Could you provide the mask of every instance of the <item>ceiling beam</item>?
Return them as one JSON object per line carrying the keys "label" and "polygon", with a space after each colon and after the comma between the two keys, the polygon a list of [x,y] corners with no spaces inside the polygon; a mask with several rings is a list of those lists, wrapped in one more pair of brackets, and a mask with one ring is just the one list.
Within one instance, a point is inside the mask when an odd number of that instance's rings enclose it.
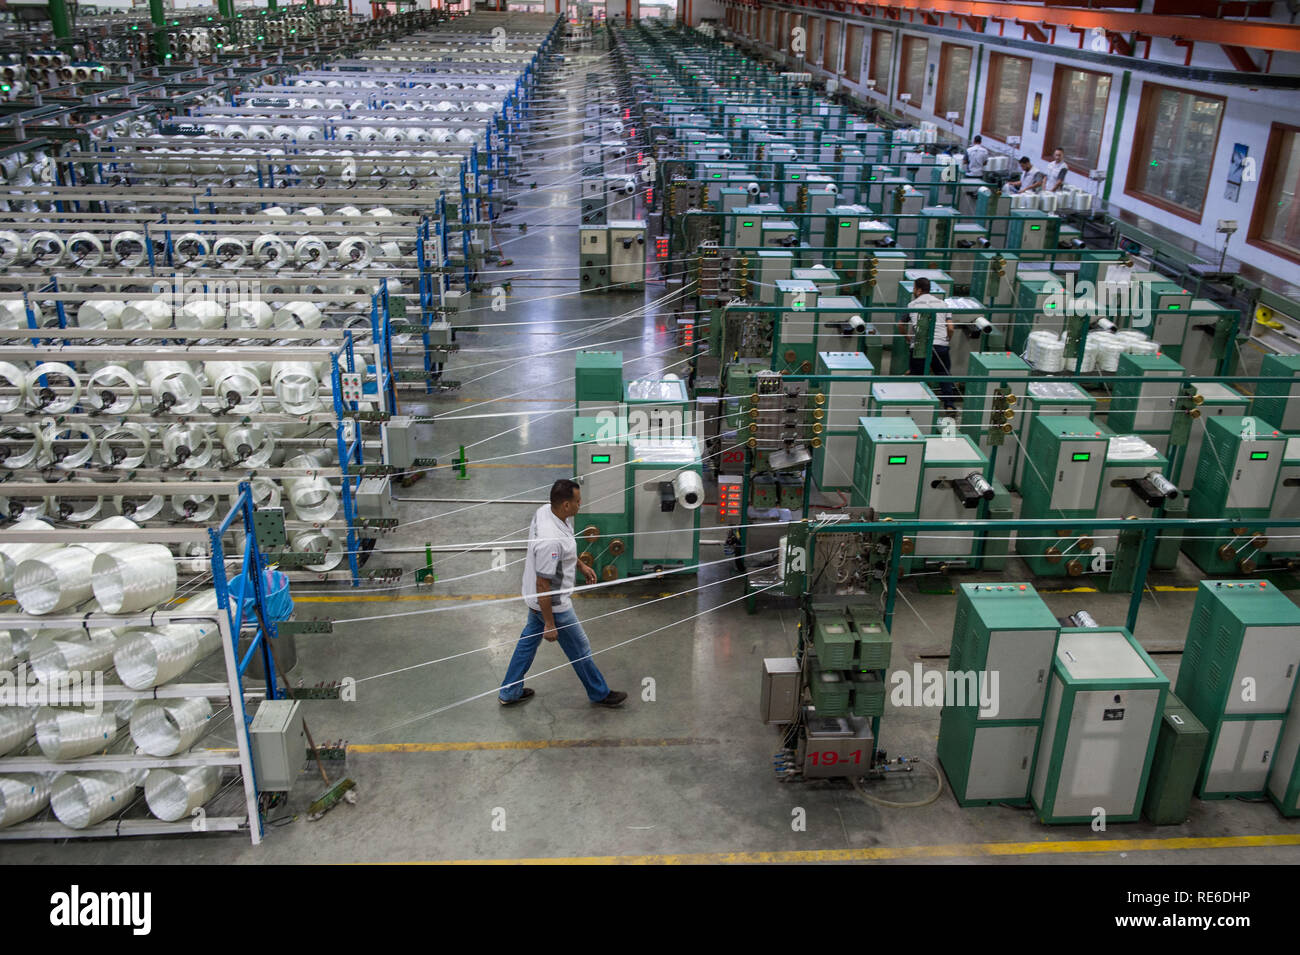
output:
{"label": "ceiling beam", "polygon": [[1235,69],[1241,72],[1260,72],[1259,67],[1254,61],[1247,50],[1235,45],[1220,44],[1224,52]]}

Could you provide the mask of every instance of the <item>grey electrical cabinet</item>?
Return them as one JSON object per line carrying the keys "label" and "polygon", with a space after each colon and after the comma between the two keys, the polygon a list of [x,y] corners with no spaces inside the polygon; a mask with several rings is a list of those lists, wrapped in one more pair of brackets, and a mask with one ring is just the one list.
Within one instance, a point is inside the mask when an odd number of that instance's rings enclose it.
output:
{"label": "grey electrical cabinet", "polygon": [[260,703],[249,729],[250,746],[258,790],[283,792],[291,789],[307,757],[307,748],[299,701],[281,700],[265,700]]}

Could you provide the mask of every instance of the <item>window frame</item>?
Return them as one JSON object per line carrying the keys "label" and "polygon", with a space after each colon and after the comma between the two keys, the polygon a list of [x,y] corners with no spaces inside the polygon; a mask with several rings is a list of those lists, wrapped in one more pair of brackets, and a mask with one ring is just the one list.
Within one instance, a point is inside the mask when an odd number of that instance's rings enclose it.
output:
{"label": "window frame", "polygon": [[966,51],[970,58],[967,64],[966,75],[961,106],[958,119],[953,122],[959,128],[965,125],[968,119],[967,112],[970,97],[971,69],[974,64],[974,48],[966,44],[944,41],[940,48],[934,108],[933,112],[940,121],[947,122],[945,116],[939,111],[945,92],[947,82],[950,78],[948,74],[949,54],[959,49]]}
{"label": "window frame", "polygon": [[[843,56],[841,66],[841,74],[848,81],[858,85],[862,82],[862,65],[864,48],[865,28],[860,24],[853,24],[845,22],[845,27],[843,45]],[[855,29],[857,33],[857,57],[852,69],[850,67],[850,55],[853,45],[851,38]]]}
{"label": "window frame", "polygon": [[[1041,158],[1050,161],[1060,137],[1059,132],[1063,91],[1065,84],[1064,78],[1067,72],[1078,72],[1106,78],[1107,82],[1106,101],[1097,140],[1097,166],[1091,167],[1081,166],[1066,157],[1067,169],[1087,178],[1092,168],[1098,168],[1101,164],[1106,128],[1106,121],[1109,115],[1109,100],[1114,88],[1114,75],[1101,70],[1095,70],[1058,63],[1055,68],[1048,107],[1048,114]],[[1118,135],[1119,130],[1114,130],[1111,135]]]}
{"label": "window frame", "polygon": [[[867,68],[867,79],[875,81],[874,91],[882,96],[888,97],[890,92],[889,87],[891,72],[890,67],[894,53],[894,34],[890,30],[873,28],[869,42],[869,48]],[[878,62],[880,54],[878,39],[886,40],[889,44],[889,50],[882,68]],[[884,81],[884,89],[881,89],[881,78],[877,75],[882,73]]]}
{"label": "window frame", "polygon": [[1273,200],[1271,188],[1277,176],[1282,142],[1287,133],[1295,134],[1300,145],[1300,126],[1285,123],[1275,122],[1270,125],[1269,136],[1258,179],[1247,237],[1247,244],[1273,255],[1278,256],[1296,264],[1300,264],[1300,252],[1259,237],[1265,217],[1265,206]]}
{"label": "window frame", "polygon": [[823,47],[821,61],[821,66],[823,70],[838,76],[839,72],[838,67],[842,58],[842,54],[839,48],[842,30],[842,21],[828,18],[823,29]]}
{"label": "window frame", "polygon": [[[1125,194],[1162,210],[1199,224],[1203,221],[1205,210],[1226,109],[1227,97],[1149,82],[1144,82],[1130,153],[1125,185]],[[1141,191],[1137,184],[1138,172],[1144,163],[1149,162],[1151,138],[1154,132],[1151,114],[1158,95],[1164,91],[1171,91],[1178,94],[1218,101],[1221,105],[1211,155],[1211,161],[1200,200],[1200,209],[1194,212],[1160,197]]]}
{"label": "window frame", "polygon": [[[896,89],[894,99],[901,99],[902,94],[912,92],[904,85],[904,75],[911,58],[912,44],[920,43],[925,45],[925,64],[929,61],[929,37],[903,34],[900,39],[900,46]],[[919,83],[921,90],[919,98],[911,98],[906,105],[921,110],[925,94],[925,67],[923,63]]]}
{"label": "window frame", "polygon": [[[984,107],[981,118],[981,135],[1006,144],[1012,137],[1023,137],[1026,111],[1028,107],[1033,63],[1032,58],[991,51],[988,76],[986,81]],[[1002,131],[994,128],[990,125],[996,111],[996,90],[1002,87],[1002,62],[1008,59],[1019,60],[1027,64],[1018,128],[1015,132],[1007,131],[1006,135],[1002,135]]]}

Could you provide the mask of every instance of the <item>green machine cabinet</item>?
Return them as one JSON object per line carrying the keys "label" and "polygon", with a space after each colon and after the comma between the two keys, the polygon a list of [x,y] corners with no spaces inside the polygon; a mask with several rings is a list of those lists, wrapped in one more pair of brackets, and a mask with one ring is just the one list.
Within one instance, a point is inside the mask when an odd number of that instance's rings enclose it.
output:
{"label": "green machine cabinet", "polygon": [[809,281],[788,279],[777,281],[776,305],[791,310],[779,312],[774,337],[774,349],[772,367],[777,370],[788,370],[799,371],[803,364],[807,363],[807,371],[811,371],[816,348],[818,318],[815,311],[819,298],[819,291],[816,285]]}
{"label": "green machine cabinet", "polygon": [[[1072,382],[1049,380],[1034,380],[1027,384],[1021,413],[1016,415],[1017,450],[1022,447],[1025,453],[1016,455],[1015,482],[1011,487],[1019,487],[1026,462],[1030,455],[1029,443],[1032,439],[1032,431],[1025,425],[1039,417],[1057,415],[1070,415],[1091,418],[1096,410],[1097,400]],[[1011,447],[1004,446],[1005,451],[1010,453]]]}
{"label": "green machine cabinet", "polygon": [[925,436],[909,417],[861,417],[859,421],[858,437],[855,451],[853,485],[851,496],[852,507],[873,507],[878,517],[915,518],[919,511],[925,444]]}
{"label": "green machine cabinet", "polygon": [[820,446],[813,451],[813,477],[817,487],[823,490],[847,491],[851,489],[859,418],[867,412],[870,381],[836,381],[834,377],[853,377],[870,376],[875,371],[871,362],[862,352],[818,352],[816,374],[833,377],[819,385],[826,395],[824,426]]}
{"label": "green machine cabinet", "polygon": [[[1059,632],[1059,623],[1030,583],[960,584],[945,686],[952,685],[953,698],[946,698],[940,721],[938,757],[960,806],[974,806],[998,803],[1027,804],[1046,699],[1046,692]],[[996,701],[996,707],[980,707],[980,682],[985,682],[987,699]],[[955,699],[960,690],[965,698]]]}
{"label": "green machine cabinet", "polygon": [[1064,330],[1065,322],[1064,310],[1060,306],[1064,300],[1061,279],[1053,273],[1045,271],[1030,271],[1021,267],[1016,277],[1017,295],[1016,307],[1021,310],[1011,319],[1008,338],[1010,350],[1018,354],[1025,353],[1030,333],[1036,331],[1047,331],[1058,335]]}
{"label": "green machine cabinet", "polygon": [[1290,382],[1260,382],[1254,402],[1253,414],[1285,432],[1300,433],[1300,355],[1283,355],[1272,354],[1262,357],[1260,374],[1264,376],[1291,378]]}
{"label": "green machine cabinet", "polygon": [[1205,727],[1172,691],[1166,697],[1142,813],[1154,825],[1171,825],[1183,823],[1187,818],[1209,735]]}
{"label": "green machine cabinet", "polygon": [[575,395],[578,414],[593,417],[602,411],[619,412],[624,390],[622,353],[618,351],[582,351],[577,353],[575,360]]}
{"label": "green machine cabinet", "polygon": [[940,401],[929,386],[923,382],[905,382],[892,381],[871,383],[868,412],[871,416],[884,417],[907,417],[925,434],[934,432]]}
{"label": "green machine cabinet", "polygon": [[1267,795],[1283,816],[1290,817],[1300,816],[1300,714],[1294,704],[1286,722],[1267,780]]}
{"label": "green machine cabinet", "polygon": [[1106,423],[1116,434],[1141,434],[1162,453],[1168,449],[1168,438],[1173,421],[1174,402],[1186,373],[1183,367],[1166,354],[1120,354],[1116,374],[1120,376],[1141,376],[1143,381],[1121,381],[1114,385]]}
{"label": "green machine cabinet", "polygon": [[[1005,570],[1010,550],[1010,530],[991,530],[980,533],[980,565],[983,570]],[[1010,520],[1014,517],[1011,494],[1003,483],[993,478],[990,482],[994,491],[994,497],[989,501],[986,511],[986,518],[991,521]]]}
{"label": "green machine cabinet", "polygon": [[996,251],[984,251],[976,253],[970,284],[970,295],[986,306],[1012,306],[1016,296],[1016,280],[1019,258],[1015,254]]}
{"label": "green machine cabinet", "polygon": [[633,533],[630,564],[631,573],[670,572],[679,567],[693,573],[699,561],[700,518],[704,497],[699,446],[694,438],[630,441],[627,471],[629,511]]}
{"label": "green machine cabinet", "polygon": [[[988,458],[969,437],[960,434],[926,436],[919,517],[928,521],[957,521],[970,520],[978,516],[977,507],[983,502],[985,490],[972,481],[972,474],[987,481],[989,464]],[[901,557],[903,570],[908,573],[930,567],[977,566],[977,531],[950,531],[923,533],[914,538],[911,556]],[[990,484],[987,493],[997,495]]]}
{"label": "green machine cabinet", "polygon": [[1300,667],[1300,608],[1268,581],[1204,581],[1200,582],[1175,691],[1209,731],[1210,739],[1198,779],[1198,794],[1202,799],[1234,796],[1263,796],[1279,740],[1292,707],[1297,671]]}
{"label": "green machine cabinet", "polygon": [[1251,399],[1230,387],[1216,382],[1192,382],[1193,386],[1200,397],[1199,416],[1191,420],[1186,444],[1177,462],[1177,479],[1181,487],[1189,490],[1196,473],[1205,432],[1205,424],[1209,418],[1227,416],[1243,417],[1248,414]]}
{"label": "green machine cabinet", "polygon": [[[1019,443],[1009,438],[997,444],[990,438],[990,431],[1010,423],[1013,431],[1020,428],[1028,382],[1033,371],[1021,357],[1008,351],[984,351],[970,354],[968,374],[972,377],[967,383],[960,424],[963,433],[976,439],[981,450],[993,457],[991,450],[996,447],[993,476],[1006,486],[1013,486]],[[1005,412],[994,408],[996,390],[1000,387],[1007,387],[1011,400],[1005,410],[1010,412],[1010,418],[1005,417]]]}
{"label": "green machine cabinet", "polygon": [[1219,518],[1242,522],[1239,534],[1228,533],[1220,536],[1201,534],[1184,540],[1183,551],[1207,574],[1249,572],[1254,569],[1262,547],[1263,520],[1270,516],[1286,452],[1287,438],[1266,421],[1257,417],[1220,416],[1208,418],[1188,508],[1190,518]]}
{"label": "green machine cabinet", "polygon": [[1042,822],[1051,824],[1092,822],[1103,811],[1105,823],[1137,820],[1141,814],[1169,681],[1126,629],[1118,628],[1062,629],[1054,657],[1052,677],[1030,799]]}
{"label": "green machine cabinet", "polygon": [[1058,541],[1017,536],[1016,549],[1034,574],[1042,576],[1080,575],[1088,564],[1090,552],[1089,538],[1076,537],[1068,525],[1069,519],[1096,517],[1110,435],[1088,418],[1065,415],[1033,419],[1029,425],[1032,435],[1031,452],[1023,477],[1021,518],[1055,519],[1066,523],[1057,530]]}
{"label": "green machine cabinet", "polygon": [[574,523],[581,548],[580,555],[604,580],[620,579],[628,574],[630,524],[627,514],[626,474],[628,450],[625,418],[609,416],[604,418],[582,417],[573,420],[574,476],[582,484],[582,508]]}

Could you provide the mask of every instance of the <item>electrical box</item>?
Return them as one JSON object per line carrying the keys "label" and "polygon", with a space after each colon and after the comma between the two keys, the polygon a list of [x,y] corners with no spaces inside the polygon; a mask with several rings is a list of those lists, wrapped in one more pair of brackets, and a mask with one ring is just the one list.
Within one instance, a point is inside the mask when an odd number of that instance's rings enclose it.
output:
{"label": "electrical box", "polygon": [[[919,517],[923,520],[969,520],[978,516],[977,508],[980,501],[992,498],[994,491],[987,479],[989,460],[972,440],[964,435],[954,434],[950,436],[934,435],[926,436],[921,486]],[[915,541],[911,558],[905,558],[905,567],[918,569],[932,565],[950,567],[970,565],[974,558],[975,531],[940,530],[921,533]]]}
{"label": "electrical box", "polygon": [[577,417],[573,423],[574,475],[582,486],[582,515],[611,514],[625,514],[626,508],[627,422],[623,417],[611,415],[605,418]]}
{"label": "electrical box", "polygon": [[610,289],[618,291],[642,291],[645,286],[646,258],[646,223],[642,220],[622,220],[610,219],[607,224],[608,236]]}
{"label": "electrical box", "polygon": [[761,719],[768,724],[789,724],[796,718],[799,699],[799,683],[800,667],[798,661],[792,657],[764,658],[760,709]]}
{"label": "electrical box", "polygon": [[1280,735],[1291,710],[1300,658],[1300,608],[1268,581],[1204,581],[1200,582],[1175,691],[1209,731],[1210,739],[1197,785],[1199,797],[1263,796]]}
{"label": "electrical box", "polygon": [[752,254],[757,257],[757,301],[764,305],[776,304],[778,283],[791,278],[793,266],[793,253],[786,250],[768,250],[764,249]]}
{"label": "electrical box", "polygon": [[1023,259],[1044,257],[1035,253],[1058,248],[1060,219],[1056,216],[1039,210],[1025,209],[1012,209],[1007,229],[1006,248],[1017,251]]}
{"label": "electrical box", "polygon": [[1192,382],[1193,387],[1202,400],[1198,407],[1200,414],[1191,420],[1186,444],[1178,463],[1178,481],[1182,487],[1189,490],[1196,473],[1205,434],[1205,425],[1208,418],[1228,416],[1242,417],[1248,413],[1251,399],[1228,386],[1217,382]]}
{"label": "electrical box", "polygon": [[694,570],[699,554],[699,519],[704,496],[699,448],[694,438],[651,441],[631,441],[629,446],[628,491],[633,533],[631,573],[641,573],[684,567]]}
{"label": "electrical box", "polygon": [[960,805],[1026,804],[1060,625],[1030,583],[959,584],[938,743],[938,758]]}
{"label": "electrical box", "polygon": [[1239,323],[1239,314],[1207,299],[1194,299],[1191,304],[1191,312],[1181,348],[1173,355],[1189,374],[1214,376],[1219,373],[1220,363],[1237,331]]}
{"label": "electrical box", "polygon": [[393,520],[397,519],[391,488],[391,479],[387,477],[367,477],[360,480],[355,493],[356,513],[358,518],[366,519]]}
{"label": "electrical box", "polygon": [[818,715],[808,718],[806,725],[806,732],[801,740],[797,758],[805,778],[843,777],[864,775],[870,770],[875,748],[875,743],[870,719],[863,717],[826,717]]}
{"label": "electrical box", "polygon": [[1208,741],[1208,734],[1204,726],[1173,692],[1167,694],[1154,752],[1142,814],[1154,825],[1179,825],[1187,819],[1191,801]]}
{"label": "electrical box", "polygon": [[383,462],[399,469],[430,467],[436,464],[433,433],[430,425],[418,423],[411,416],[393,416],[383,424],[381,431]]}
{"label": "electrical box", "polygon": [[[1300,515],[1300,437],[1292,437],[1287,440],[1270,516],[1291,518]],[[1300,542],[1296,536],[1298,532],[1295,527],[1266,528],[1268,541],[1263,550],[1274,559],[1293,560],[1300,558]]]}
{"label": "electrical box", "polygon": [[610,273],[610,240],[607,225],[580,225],[579,234],[579,274],[581,291],[604,291],[611,285]]}
{"label": "electrical box", "polygon": [[1114,384],[1107,419],[1108,426],[1118,434],[1164,435],[1166,441],[1154,443],[1167,445],[1167,437],[1172,426],[1174,405],[1186,372],[1175,360],[1163,354],[1126,354],[1119,355],[1116,376],[1140,376],[1142,381],[1119,381]]}
{"label": "electrical box", "polygon": [[1291,380],[1280,382],[1258,382],[1253,414],[1284,432],[1300,433],[1300,355],[1288,355],[1268,354],[1261,361],[1260,374],[1264,376],[1286,378]]}
{"label": "electrical box", "polygon": [[579,351],[575,359],[575,397],[579,415],[595,418],[604,412],[615,415],[620,414],[624,394],[622,353],[618,351]]}
{"label": "electrical box", "polygon": [[262,700],[249,727],[250,748],[258,789],[265,792],[286,792],[291,790],[307,758],[308,750],[300,710],[301,700]]}
{"label": "electrical box", "polygon": [[868,408],[871,415],[877,417],[903,417],[909,419],[925,434],[934,431],[935,419],[940,402],[928,385],[923,383],[895,382],[872,383]]}
{"label": "electrical box", "polygon": [[1043,823],[1091,823],[1103,813],[1105,823],[1137,820],[1141,812],[1169,681],[1126,629],[1063,629],[1059,636],[1031,794],[1034,807]]}
{"label": "electrical box", "polygon": [[1029,443],[1032,439],[1032,433],[1024,424],[1043,416],[1068,415],[1091,418],[1096,409],[1097,401],[1080,387],[1070,382],[1047,380],[1028,381],[1024,395],[1023,412],[1016,416],[1016,426],[1017,442],[1025,453],[1016,455],[1015,480],[1013,487],[1019,487],[1029,451]]}
{"label": "electrical box", "polygon": [[1023,473],[1021,517],[1031,519],[1055,519],[1066,523],[1057,530],[1058,542],[1046,540],[1047,535],[1017,536],[1016,549],[1034,574],[1041,576],[1079,575],[1088,564],[1091,550],[1090,537],[1076,535],[1068,526],[1069,519],[1096,517],[1110,436],[1089,419],[1075,416],[1055,416],[1032,420],[1028,426],[1033,433],[1031,450]]}
{"label": "electrical box", "polygon": [[[970,354],[968,373],[973,379],[967,382],[960,424],[963,433],[976,438],[980,449],[988,454],[993,447],[997,448],[993,476],[1004,485],[1015,484],[1014,475],[1019,444],[1013,440],[1005,440],[1005,434],[993,439],[990,435],[993,429],[1013,431],[1020,426],[1028,382],[1032,369],[1022,358],[1008,351],[990,351]],[[999,387],[1007,390],[1006,400],[999,401],[996,394]]]}
{"label": "electrical box", "polygon": [[858,439],[856,444],[851,502],[854,507],[872,507],[878,517],[913,518],[919,513],[920,484],[925,448],[925,437],[915,423],[908,417],[861,417],[859,421]]}
{"label": "electrical box", "polygon": [[[854,461],[859,418],[867,413],[870,381],[837,381],[833,378],[821,385],[826,397],[824,427],[820,447],[814,449],[813,470],[814,481],[820,489],[847,491],[852,487]],[[862,352],[819,352],[817,356],[817,374],[836,376],[870,376],[874,370],[871,361]]]}

